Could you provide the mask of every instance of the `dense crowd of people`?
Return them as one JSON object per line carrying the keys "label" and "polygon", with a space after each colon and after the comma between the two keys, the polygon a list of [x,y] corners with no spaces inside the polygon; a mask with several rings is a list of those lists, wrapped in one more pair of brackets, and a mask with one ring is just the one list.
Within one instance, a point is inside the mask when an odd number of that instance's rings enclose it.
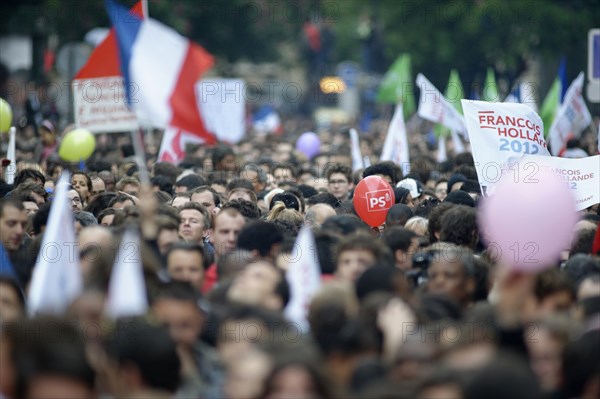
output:
{"label": "dense crowd of people", "polygon": [[[320,132],[321,152],[310,160],[295,151],[291,137],[252,135],[235,145],[191,146],[180,165],[156,161],[156,147],[147,139],[149,184],[143,184],[128,135],[98,135],[95,155],[83,165],[64,164],[56,155],[61,136],[52,121],[41,122],[34,133],[19,131],[18,168],[13,184],[0,183],[0,237],[15,273],[0,275],[0,320],[2,327],[0,358],[0,397],[7,398],[271,398],[598,398],[600,394],[600,249],[593,246],[600,219],[599,204],[582,211],[569,247],[545,271],[527,274],[509,271],[486,246],[480,221],[481,191],[470,152],[454,154],[445,162],[436,164],[431,148],[419,134],[411,138],[411,173],[404,176],[399,165],[375,160],[382,146],[386,122],[374,123],[374,134],[362,137],[363,154],[371,157],[372,166],[352,172],[348,133],[334,129]],[[73,212],[84,290],[63,315],[32,315],[27,312],[27,294],[51,208],[58,178],[64,170],[71,170],[68,195]],[[108,320],[104,311],[110,275],[124,230],[133,226],[143,238],[140,249],[149,306],[146,316]],[[308,332],[285,318],[284,311],[292,293],[285,273],[293,261],[297,235],[305,225],[313,231],[322,284],[308,306]],[[394,188],[395,200],[383,225],[373,228],[364,223],[354,210],[353,189],[366,176],[380,176]],[[286,123],[285,131],[298,132],[311,129],[309,121],[293,120]]]}

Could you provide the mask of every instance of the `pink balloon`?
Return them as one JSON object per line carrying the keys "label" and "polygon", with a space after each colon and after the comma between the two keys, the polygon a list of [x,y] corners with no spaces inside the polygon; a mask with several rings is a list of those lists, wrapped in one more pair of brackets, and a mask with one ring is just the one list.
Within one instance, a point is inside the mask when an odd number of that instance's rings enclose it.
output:
{"label": "pink balloon", "polygon": [[515,181],[515,176],[507,174],[495,188],[495,193],[484,201],[482,208],[481,229],[486,237],[491,254],[499,259],[501,264],[518,271],[536,272],[556,264],[561,251],[569,247],[573,227],[578,220],[574,198],[567,185],[554,175],[545,172],[537,174],[531,181]]}
{"label": "pink balloon", "polygon": [[311,132],[304,132],[299,138],[296,143],[296,150],[302,153],[309,159],[311,159],[320,152],[320,139],[315,133]]}

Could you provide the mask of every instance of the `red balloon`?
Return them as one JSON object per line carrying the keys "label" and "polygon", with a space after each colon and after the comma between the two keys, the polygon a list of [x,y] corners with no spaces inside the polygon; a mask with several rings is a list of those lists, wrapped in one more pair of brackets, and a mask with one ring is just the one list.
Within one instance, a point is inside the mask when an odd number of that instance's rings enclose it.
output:
{"label": "red balloon", "polygon": [[394,191],[388,182],[384,179],[378,176],[368,176],[360,181],[357,185],[354,192],[353,203],[356,211],[361,219],[371,227],[376,227],[382,225],[385,221],[388,211],[393,205],[395,201]]}

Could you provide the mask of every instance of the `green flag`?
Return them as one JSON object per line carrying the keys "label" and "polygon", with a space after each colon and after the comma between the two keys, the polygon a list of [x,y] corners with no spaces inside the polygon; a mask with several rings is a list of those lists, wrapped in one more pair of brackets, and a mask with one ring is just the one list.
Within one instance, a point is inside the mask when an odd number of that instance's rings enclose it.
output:
{"label": "green flag", "polygon": [[414,93],[414,85],[411,72],[411,59],[409,54],[402,54],[396,60],[385,75],[382,81],[376,98],[378,102],[396,104],[402,102],[404,113],[405,120],[416,112],[415,98]]}
{"label": "green flag", "polygon": [[458,73],[455,69],[452,69],[450,75],[447,88],[445,94],[446,99],[462,114],[463,114],[461,99],[464,99],[464,89]]}
{"label": "green flag", "polygon": [[542,104],[540,111],[540,116],[543,122],[544,126],[544,137],[547,138],[550,128],[557,112],[559,107],[560,96],[562,89],[561,79],[558,76],[554,81]]}
{"label": "green flag", "polygon": [[[462,105],[460,100],[464,98],[464,89],[458,73],[455,69],[451,69],[450,75],[447,87],[445,93],[445,98],[463,115]],[[450,130],[447,128],[437,123],[434,128],[434,134],[438,137],[446,137],[450,135]]]}
{"label": "green flag", "polygon": [[496,81],[494,72],[492,68],[487,69],[486,77],[482,93],[482,100],[492,102],[499,102],[500,100],[498,87]]}

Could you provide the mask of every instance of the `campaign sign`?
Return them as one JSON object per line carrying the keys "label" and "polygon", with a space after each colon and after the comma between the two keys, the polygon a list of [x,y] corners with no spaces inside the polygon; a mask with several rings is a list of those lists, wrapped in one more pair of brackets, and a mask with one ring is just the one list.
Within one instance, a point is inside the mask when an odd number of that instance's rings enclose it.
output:
{"label": "campaign sign", "polygon": [[548,172],[557,176],[571,189],[575,199],[577,212],[600,202],[600,155],[576,159],[553,157],[547,157],[532,155],[524,155],[517,160],[512,166],[511,173],[513,173],[515,178],[523,181],[526,183],[536,183],[537,176],[542,172]]}
{"label": "campaign sign", "polygon": [[461,100],[479,181],[482,187],[490,186],[498,182],[504,173],[510,169],[510,162],[524,154],[543,156],[550,156],[543,132],[543,123],[540,117],[527,105],[514,103],[494,103],[466,100]]}
{"label": "campaign sign", "polygon": [[137,117],[128,107],[125,100],[125,91],[122,77],[118,76],[108,77],[73,80],[73,89],[74,111],[75,123],[78,127],[86,129],[94,133],[115,132],[129,131],[138,129],[139,125]]}

